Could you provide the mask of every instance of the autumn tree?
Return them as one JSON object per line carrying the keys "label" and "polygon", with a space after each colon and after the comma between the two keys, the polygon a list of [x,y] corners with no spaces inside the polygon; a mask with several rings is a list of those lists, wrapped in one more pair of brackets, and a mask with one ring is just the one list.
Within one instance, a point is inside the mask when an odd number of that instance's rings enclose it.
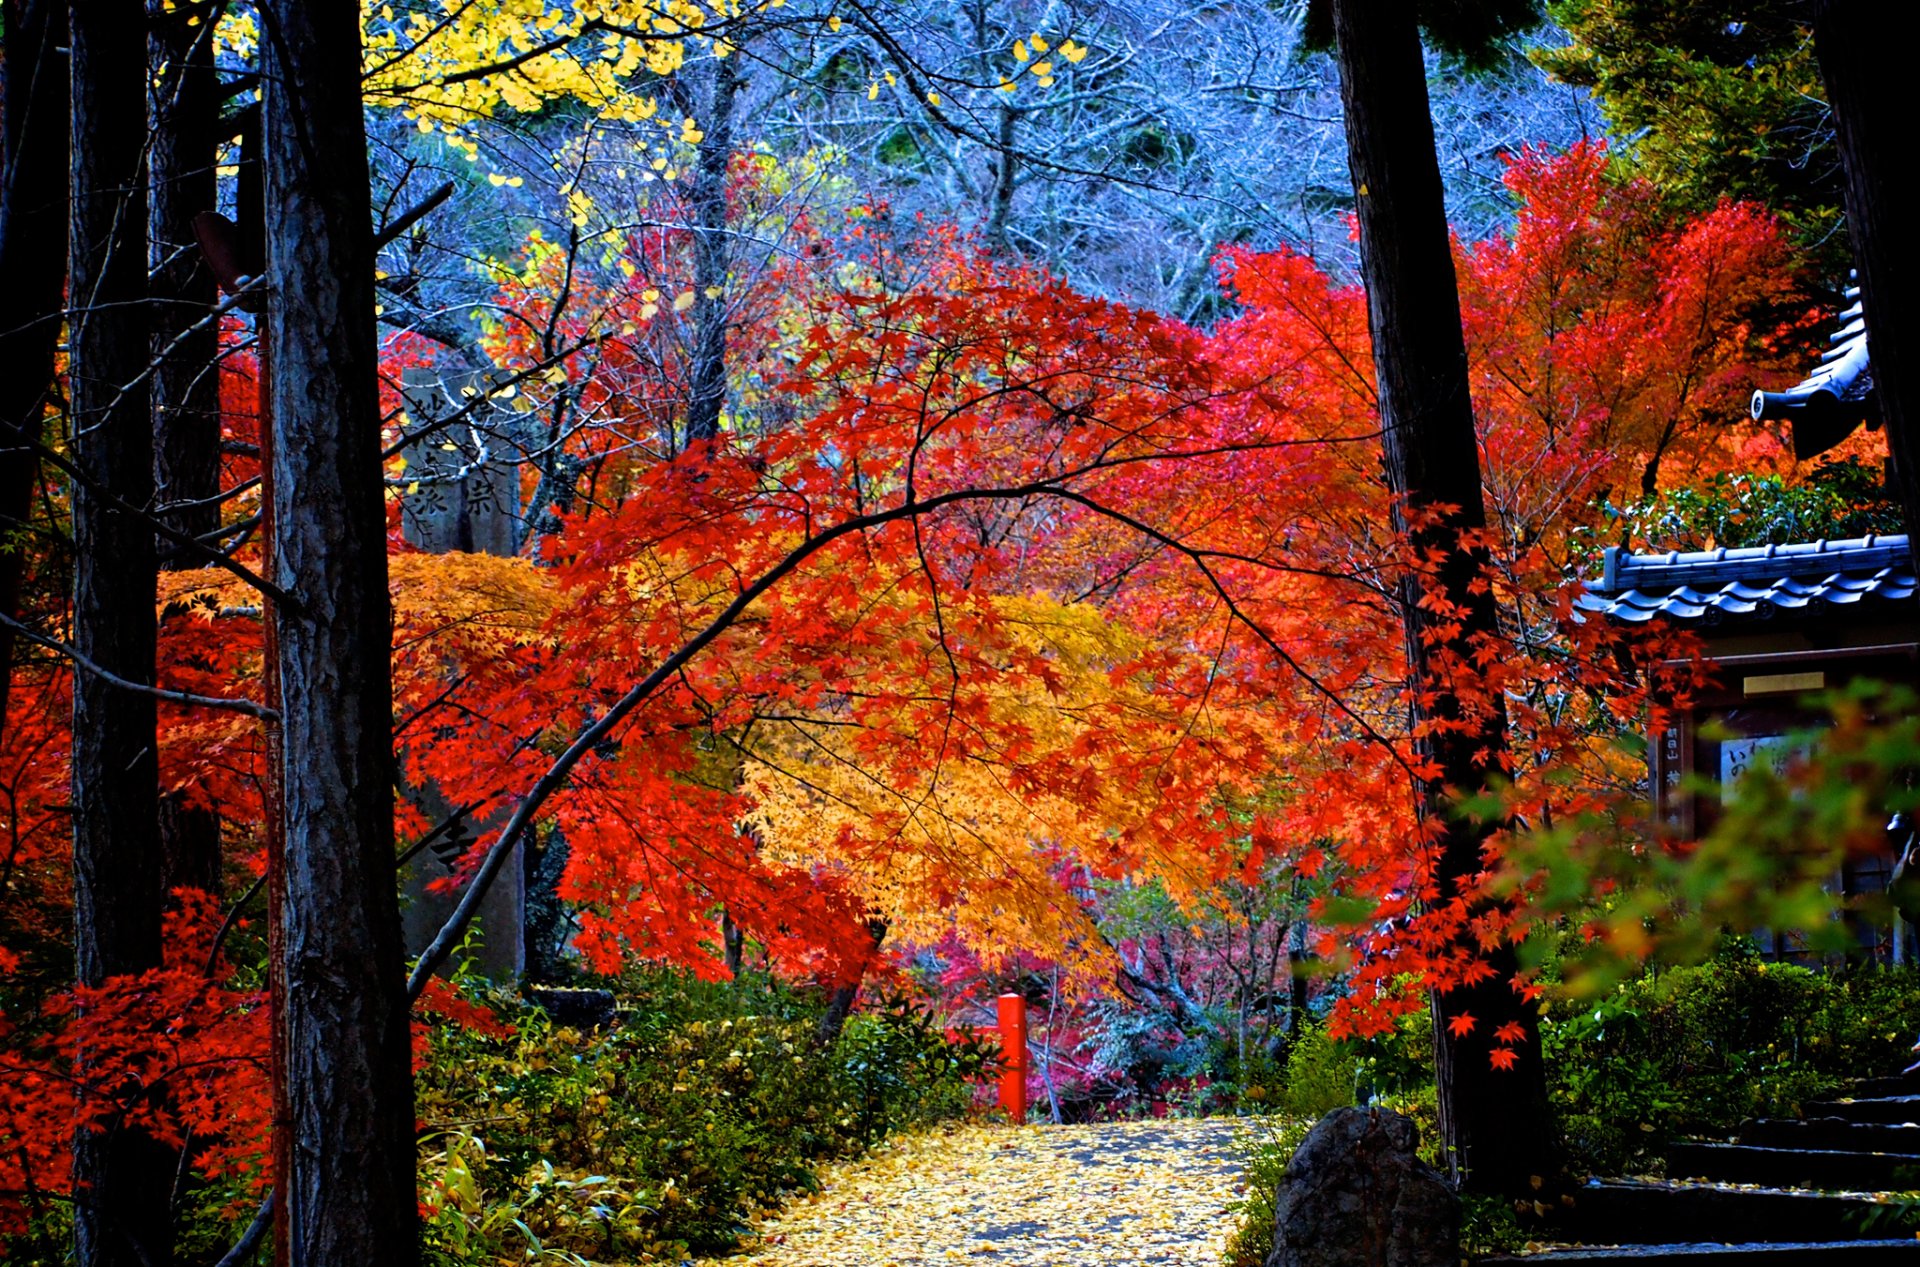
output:
{"label": "autumn tree", "polygon": [[[1459,818],[1457,803],[1507,770],[1505,705],[1496,693],[1469,700],[1449,685],[1459,672],[1498,653],[1499,617],[1487,578],[1486,523],[1469,375],[1452,254],[1434,145],[1416,5],[1409,0],[1335,0],[1332,11],[1369,309],[1383,449],[1396,520],[1431,574],[1404,576],[1399,589],[1416,745],[1423,762],[1415,784],[1423,839],[1410,846],[1439,850],[1431,902],[1459,909],[1459,955],[1476,965],[1434,993],[1436,1061],[1443,1140],[1457,1180],[1479,1191],[1519,1191],[1554,1169],[1536,1008],[1520,995],[1512,946],[1481,947],[1471,930],[1474,879],[1484,871],[1487,826]],[[1531,12],[1524,5],[1487,5],[1479,30],[1444,27],[1436,34],[1469,48]],[[1496,1067],[1494,1034],[1519,1026],[1521,1040],[1501,1050],[1505,1067]]]}
{"label": "autumn tree", "polygon": [[286,598],[271,605],[280,693],[281,854],[268,863],[283,875],[280,1048],[292,1143],[278,1189],[292,1263],[409,1263],[417,1254],[412,1098],[398,906],[394,883],[392,702],[372,232],[365,129],[357,101],[361,71],[361,32],[352,9],[282,0],[261,6],[267,309],[261,335],[267,344],[273,576]]}
{"label": "autumn tree", "polygon": [[1814,13],[1805,0],[1714,0],[1708,3],[1670,3],[1663,0],[1557,0],[1548,10],[1569,39],[1566,45],[1536,49],[1535,60],[1567,83],[1594,89],[1615,135],[1624,139],[1637,173],[1655,184],[1677,210],[1701,215],[1726,198],[1765,205],[1792,226],[1797,242],[1837,274],[1844,265],[1844,235],[1840,235],[1841,181],[1831,112],[1824,98],[1811,28]]}
{"label": "autumn tree", "polygon": [[[148,361],[146,201],[142,177],[143,135],[120,117],[129,102],[142,102],[146,55],[144,5],[137,0],[75,8],[70,35],[72,99],[71,391],[75,474],[72,491],[75,547],[72,812],[76,971],[82,987],[160,967],[162,957],[155,699],[144,690],[155,674],[155,542],[144,512],[153,491],[153,431],[140,384]],[[168,1257],[168,1150],[143,1130],[86,1124],[78,1129],[73,1147],[77,1259],[90,1267],[163,1261]]]}
{"label": "autumn tree", "polygon": [[[884,189],[895,216],[955,221],[1018,254],[1059,270],[1084,291],[1204,323],[1224,315],[1209,261],[1221,246],[1290,247],[1343,266],[1351,253],[1344,220],[1351,209],[1335,74],[1323,59],[1301,60],[1302,6],[1233,2],[1196,8],[1173,0],[1103,0],[1068,7],[1004,0],[953,5],[931,0],[897,0],[845,13],[843,23],[785,28],[758,50],[780,72],[757,111],[758,134],[778,150],[829,139],[859,187]],[[1559,85],[1517,55],[1490,76],[1434,75],[1432,101],[1452,217],[1465,236],[1477,237],[1506,220],[1497,155],[1528,142],[1568,145],[1600,124],[1588,94]]]}

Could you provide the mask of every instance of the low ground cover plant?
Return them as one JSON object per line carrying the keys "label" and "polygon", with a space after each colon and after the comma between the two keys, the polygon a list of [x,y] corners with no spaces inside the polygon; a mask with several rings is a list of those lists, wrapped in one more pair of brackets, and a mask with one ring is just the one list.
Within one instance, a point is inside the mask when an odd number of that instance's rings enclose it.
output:
{"label": "low ground cover plant", "polygon": [[1850,1079],[1899,1070],[1920,1020],[1920,975],[1911,968],[1864,967],[1832,972],[1761,959],[1749,940],[1729,937],[1715,957],[1701,965],[1671,968],[1632,979],[1597,1000],[1555,1002],[1543,1031],[1548,1075],[1571,1166],[1596,1173],[1630,1173],[1658,1168],[1666,1145],[1680,1137],[1728,1135],[1748,1117],[1791,1114],[1808,1101],[1840,1091]]}
{"label": "low ground cover plant", "polygon": [[556,1024],[534,1005],[495,999],[502,1026],[451,1024],[436,1028],[418,1081],[428,1262],[519,1261],[671,1261],[737,1246],[754,1211],[811,1187],[816,1164],[860,1152],[891,1132],[962,1113],[989,1062],[988,1047],[965,1033],[953,1035],[903,997],[851,1017],[838,1037],[822,1041],[815,995],[757,978],[716,985],[664,970],[624,978],[613,1023],[589,1030]]}
{"label": "low ground cover plant", "polygon": [[[1791,1114],[1812,1099],[1840,1092],[1851,1079],[1900,1069],[1920,1018],[1920,971],[1872,966],[1831,971],[1762,960],[1750,939],[1729,937],[1714,958],[1700,965],[1665,968],[1627,981],[1596,1000],[1555,999],[1542,1028],[1550,1095],[1558,1118],[1569,1173],[1577,1175],[1658,1172],[1666,1146],[1679,1139],[1728,1135],[1748,1117]],[[1272,1248],[1275,1192],[1291,1156],[1316,1118],[1342,1105],[1379,1103],[1413,1117],[1428,1150],[1438,1137],[1427,1017],[1406,1017],[1391,1035],[1366,1041],[1336,1041],[1320,1026],[1310,1027],[1293,1047],[1269,1117],[1253,1119],[1246,1138],[1247,1193],[1224,1267],[1261,1267]],[[1484,1250],[1513,1249],[1523,1238],[1510,1212],[1484,1199],[1467,1203],[1462,1246]]]}

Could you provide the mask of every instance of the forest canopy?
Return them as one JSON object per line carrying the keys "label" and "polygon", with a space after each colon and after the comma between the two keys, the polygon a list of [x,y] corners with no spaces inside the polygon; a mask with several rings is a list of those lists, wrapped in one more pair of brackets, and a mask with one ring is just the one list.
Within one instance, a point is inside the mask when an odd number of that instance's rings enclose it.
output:
{"label": "forest canopy", "polygon": [[[1643,742],[1712,675],[1686,632],[1589,620],[1574,605],[1609,547],[1668,550],[1898,530],[1877,428],[1800,463],[1787,422],[1749,418],[1748,397],[1803,377],[1846,280],[1840,174],[1799,7],[1587,2],[1427,6],[1425,33],[1360,49],[1339,5],[732,0],[440,0],[332,7],[204,0],[57,5],[6,5],[0,541],[0,1246],[73,1230],[88,1264],[176,1236],[256,1240],[275,1215],[309,1261],[408,1261],[420,1156],[454,1174],[469,1145],[415,1139],[415,1101],[451,1105],[445,1052],[516,1079],[569,1039],[505,1030],[484,985],[757,980],[768,1015],[817,997],[827,1044],[852,1010],[908,986],[959,1009],[1022,980],[1076,1018],[1084,1052],[1119,1050],[1126,1028],[1204,1036],[1247,1070],[1323,1019],[1332,1037],[1389,1036],[1431,1007],[1469,1099],[1525,1077],[1544,1105],[1538,999],[1559,980],[1518,948],[1583,935],[1633,964],[1659,952],[1582,902],[1549,898],[1535,827],[1585,823],[1583,866],[1655,841]],[[901,1068],[981,1069],[900,1011]],[[1420,384],[1446,379],[1454,430],[1415,435]],[[606,1055],[656,1073],[721,1031]],[[740,1041],[770,1062],[804,1030],[784,1012]],[[1434,286],[1394,280],[1377,242],[1404,236]],[[1134,1077],[1139,1053],[1078,1069],[1090,1097]],[[1391,348],[1380,330],[1444,328],[1444,347]],[[1416,97],[1433,143],[1389,125]],[[846,1119],[820,1156],[881,1130]],[[1391,155],[1410,134],[1431,181]]]}

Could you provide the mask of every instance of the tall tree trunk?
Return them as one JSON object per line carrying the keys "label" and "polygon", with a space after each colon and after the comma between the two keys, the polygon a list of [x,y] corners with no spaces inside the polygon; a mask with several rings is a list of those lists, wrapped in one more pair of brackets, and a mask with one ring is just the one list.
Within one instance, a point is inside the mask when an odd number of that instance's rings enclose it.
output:
{"label": "tall tree trunk", "polygon": [[355,6],[270,0],[261,5],[265,142],[263,155],[269,291],[264,333],[271,346],[274,577],[298,605],[275,604],[281,703],[284,898],[282,1039],[291,1136],[287,1172],[280,1177],[288,1258],[295,1267],[407,1264],[417,1261],[412,1092],[401,939],[394,870],[390,642],[368,159],[359,96],[360,34]]}
{"label": "tall tree trunk", "polygon": [[[1412,510],[1445,504],[1459,508],[1412,537],[1415,549],[1443,551],[1436,588],[1457,613],[1457,631],[1436,645],[1430,629],[1441,621],[1422,604],[1423,580],[1407,577],[1400,592],[1410,676],[1432,692],[1416,722],[1459,716],[1459,702],[1434,675],[1435,659],[1444,649],[1470,662],[1476,644],[1499,633],[1494,595],[1473,592],[1487,555],[1461,547],[1460,534],[1486,525],[1458,295],[1413,0],[1334,0],[1333,16],[1371,328],[1387,476],[1392,491]],[[1537,1011],[1512,988],[1516,956],[1505,946],[1490,957],[1494,975],[1478,986],[1456,988],[1433,998],[1441,1129],[1456,1182],[1478,1191],[1526,1191],[1530,1177],[1552,1175],[1552,1134],[1539,1044]],[[1440,774],[1415,788],[1422,823],[1440,822],[1437,878],[1442,904],[1483,868],[1485,829],[1450,815],[1453,797],[1481,789],[1506,750],[1505,715],[1497,711],[1477,731],[1429,733],[1419,744]],[[1515,1068],[1491,1068],[1492,1032],[1510,1021],[1522,1027]],[[1457,1037],[1448,1022],[1470,1012],[1472,1030]],[[1460,951],[1478,957],[1479,945],[1463,930]]]}
{"label": "tall tree trunk", "polygon": [[724,963],[730,978],[737,980],[743,968],[744,960],[745,930],[733,920],[729,912],[723,907],[720,918],[723,946]]}
{"label": "tall tree trunk", "polygon": [[1017,186],[1016,131],[1020,112],[1005,101],[998,105],[998,116],[995,153],[992,161],[994,178],[985,233],[986,241],[992,250],[1001,254],[1010,254],[1012,250],[1009,234],[1013,200]]}
{"label": "tall tree trunk", "polygon": [[739,52],[730,56],[713,60],[703,137],[699,145],[697,167],[689,199],[694,216],[694,349],[691,363],[687,435],[688,447],[708,445],[717,437],[727,391],[726,339],[732,298],[727,285],[733,255],[728,218],[728,183],[735,106],[742,79],[738,69]]}
{"label": "tall tree trunk", "polygon": [[[33,450],[41,437],[41,421],[54,373],[68,250],[68,92],[66,4],[55,0],[6,0],[0,15],[4,37],[0,110],[4,110],[4,164],[0,174],[0,291],[0,544],[0,612],[17,616],[27,542],[15,539],[29,521],[39,464]],[[15,640],[12,630],[0,625],[0,735],[5,731]]]}
{"label": "tall tree trunk", "polygon": [[1920,365],[1912,359],[1920,353],[1920,248],[1907,215],[1913,198],[1897,191],[1912,174],[1909,94],[1905,83],[1916,14],[1907,6],[1880,6],[1842,0],[1818,0],[1814,6],[1815,45],[1834,121],[1844,178],[1844,203],[1870,339],[1874,385],[1886,429],[1907,534],[1920,542]]}
{"label": "tall tree trunk", "polygon": [[[152,683],[155,651],[155,550],[152,529],[135,511],[152,501],[152,437],[144,393],[125,389],[139,379],[149,359],[142,129],[125,124],[142,108],[146,72],[143,0],[96,0],[72,7],[70,41],[72,151],[70,289],[72,454],[80,474],[72,488],[75,570],[73,642],[80,653],[98,667],[132,682]],[[156,716],[153,696],[109,684],[94,672],[75,670],[71,769],[76,968],[81,985],[160,966],[162,894],[158,858]],[[74,1145],[74,1212],[77,1259],[85,1267],[147,1267],[169,1261],[170,1150],[142,1131],[120,1123],[108,1131],[78,1130]]]}
{"label": "tall tree trunk", "polygon": [[[159,512],[177,529],[199,536],[219,528],[220,433],[217,324],[203,322],[216,300],[216,282],[195,241],[193,218],[217,206],[215,171],[220,106],[212,37],[221,3],[191,3],[170,7],[162,0],[149,0],[149,231],[154,353],[168,352],[155,369],[151,397],[154,438],[154,475]],[[164,798],[160,816],[164,890],[187,887],[220,892],[220,823],[216,811],[172,792]],[[161,545],[162,568],[177,570],[201,566],[204,561],[169,543]]]}
{"label": "tall tree trunk", "polygon": [[[821,1046],[829,1046],[838,1040],[857,1000],[871,958],[862,961],[859,973],[852,981],[832,988],[829,993],[825,1009],[817,1026],[816,1041]],[[867,927],[875,954],[879,951],[889,930],[889,921],[877,917],[868,920]]]}

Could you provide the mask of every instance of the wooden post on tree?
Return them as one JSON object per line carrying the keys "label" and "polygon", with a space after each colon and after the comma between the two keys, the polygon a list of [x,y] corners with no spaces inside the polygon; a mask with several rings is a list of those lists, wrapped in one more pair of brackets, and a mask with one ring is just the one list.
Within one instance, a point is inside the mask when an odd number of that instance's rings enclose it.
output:
{"label": "wooden post on tree", "polygon": [[999,1097],[1001,1106],[1014,1124],[1025,1124],[1027,1106],[1026,1087],[1029,1066],[1027,1039],[1027,1006],[1025,997],[1017,993],[1004,993],[997,998],[997,1017],[1004,1065],[1000,1080]]}

